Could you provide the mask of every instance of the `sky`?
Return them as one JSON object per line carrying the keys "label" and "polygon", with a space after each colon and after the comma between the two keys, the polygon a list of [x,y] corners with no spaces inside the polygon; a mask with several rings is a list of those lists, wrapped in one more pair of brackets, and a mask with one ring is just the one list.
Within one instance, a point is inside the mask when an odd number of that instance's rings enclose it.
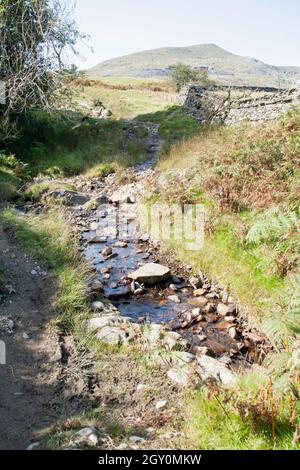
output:
{"label": "sky", "polygon": [[79,58],[75,62],[81,69],[95,65],[104,60],[148,49],[170,46],[184,46],[207,43],[214,43],[233,53],[245,56],[250,56],[273,65],[293,65],[300,66],[300,0],[77,0],[75,15],[81,31],[90,35],[89,43],[95,53],[84,47],[80,50],[83,60]]}

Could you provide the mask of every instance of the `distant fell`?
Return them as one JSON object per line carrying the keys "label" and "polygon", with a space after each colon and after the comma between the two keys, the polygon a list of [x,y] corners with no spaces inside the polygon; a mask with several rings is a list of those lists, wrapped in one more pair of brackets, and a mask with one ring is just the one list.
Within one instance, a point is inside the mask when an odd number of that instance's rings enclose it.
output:
{"label": "distant fell", "polygon": [[267,64],[259,60],[249,57],[240,56],[227,51],[223,49],[215,44],[203,44],[184,47],[167,47],[139,52],[107,60],[91,68],[87,71],[89,76],[105,76],[160,77],[167,76],[170,72],[170,68],[175,64],[179,62],[189,65],[194,68],[204,68],[208,70],[210,77],[219,83],[237,85],[245,85],[287,87],[295,85],[300,85],[300,67],[280,67]]}

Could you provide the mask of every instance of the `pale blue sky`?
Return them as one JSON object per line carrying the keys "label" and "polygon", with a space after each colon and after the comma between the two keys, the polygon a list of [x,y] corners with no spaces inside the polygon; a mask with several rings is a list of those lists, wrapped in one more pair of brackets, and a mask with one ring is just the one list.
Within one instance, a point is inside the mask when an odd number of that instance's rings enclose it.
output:
{"label": "pale blue sky", "polygon": [[94,65],[103,60],[147,49],[168,46],[184,46],[205,43],[214,43],[234,53],[253,57],[275,65],[300,65],[300,0],[77,0],[76,16],[81,30],[91,36],[91,44],[95,52],[83,51],[86,61],[77,61],[77,65],[83,68]]}

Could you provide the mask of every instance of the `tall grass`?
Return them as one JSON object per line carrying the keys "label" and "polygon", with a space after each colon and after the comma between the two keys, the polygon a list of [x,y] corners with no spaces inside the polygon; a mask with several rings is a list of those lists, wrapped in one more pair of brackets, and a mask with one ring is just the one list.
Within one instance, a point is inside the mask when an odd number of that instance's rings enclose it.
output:
{"label": "tall grass", "polygon": [[78,323],[78,318],[85,314],[87,307],[86,289],[87,271],[85,264],[79,259],[76,241],[64,213],[57,210],[50,211],[42,215],[32,215],[28,216],[19,214],[13,210],[7,209],[1,213],[1,222],[6,226],[11,228],[26,250],[30,254],[41,263],[43,263],[44,267],[50,270],[56,284],[56,293],[53,300],[55,307],[57,321],[61,327],[72,331]]}

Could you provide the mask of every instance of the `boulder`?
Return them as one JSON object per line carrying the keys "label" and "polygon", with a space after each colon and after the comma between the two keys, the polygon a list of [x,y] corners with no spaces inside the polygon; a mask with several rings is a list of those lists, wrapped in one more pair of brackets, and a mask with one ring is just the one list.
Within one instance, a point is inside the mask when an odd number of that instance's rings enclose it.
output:
{"label": "boulder", "polygon": [[161,282],[168,280],[170,276],[170,271],[168,267],[159,264],[153,263],[148,263],[141,267],[137,270],[127,275],[129,278],[141,283],[148,285],[155,285]]}
{"label": "boulder", "polygon": [[56,189],[56,190],[49,192],[46,197],[50,197],[51,198],[59,201],[60,200],[64,202],[67,205],[73,206],[78,205],[83,205],[89,201],[90,197],[87,195],[79,193],[78,192],[66,189]]}

